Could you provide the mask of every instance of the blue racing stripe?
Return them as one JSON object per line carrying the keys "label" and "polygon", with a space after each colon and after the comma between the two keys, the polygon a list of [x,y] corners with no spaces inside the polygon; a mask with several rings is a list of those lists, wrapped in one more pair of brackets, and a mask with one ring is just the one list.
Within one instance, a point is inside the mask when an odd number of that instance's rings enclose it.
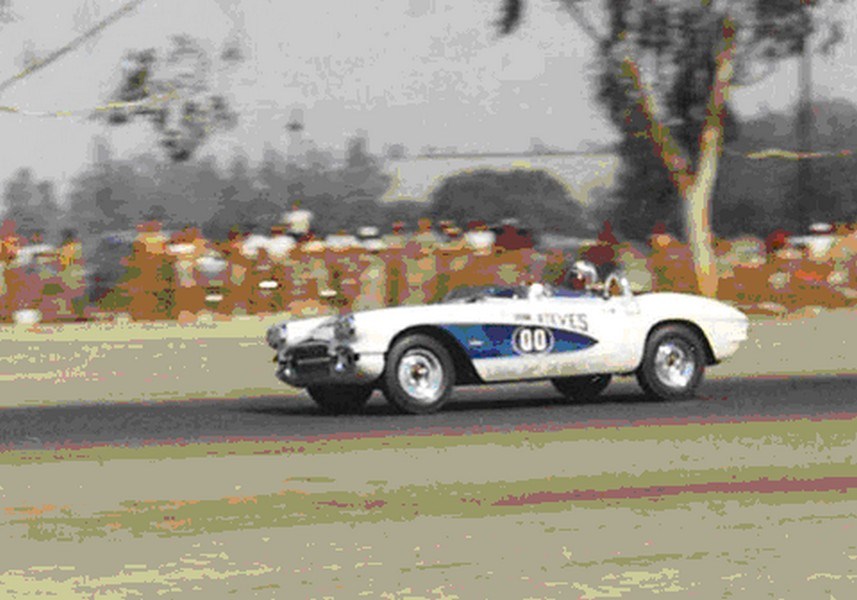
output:
{"label": "blue racing stripe", "polygon": [[[590,347],[596,344],[597,340],[580,333],[545,327],[521,325],[475,324],[453,324],[440,326],[456,339],[471,359],[480,359],[497,358],[527,355],[552,354],[579,351]],[[521,328],[538,329],[545,329],[551,337],[549,347],[541,352],[536,351],[528,352],[522,351],[516,344],[514,340],[515,332]]]}

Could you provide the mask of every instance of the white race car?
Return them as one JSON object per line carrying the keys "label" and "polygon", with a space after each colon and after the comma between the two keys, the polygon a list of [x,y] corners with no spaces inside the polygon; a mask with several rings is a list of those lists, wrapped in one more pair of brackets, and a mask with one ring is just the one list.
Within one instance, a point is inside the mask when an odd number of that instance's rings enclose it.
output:
{"label": "white race car", "polygon": [[732,356],[748,336],[748,319],[741,311],[715,300],[687,294],[665,293],[633,294],[622,272],[615,269],[602,284],[593,265],[580,262],[575,265],[577,289],[539,285],[458,289],[439,304],[387,308],[342,315],[287,321],[270,327],[265,339],[276,352],[277,378],[290,385],[305,388],[319,406],[330,412],[347,412],[361,409],[375,389],[381,389],[390,402],[404,412],[421,414],[439,411],[456,385],[548,380],[566,397],[577,399],[593,398],[607,387],[613,375],[635,375],[644,392],[665,400],[692,397],[701,383],[705,367]]}

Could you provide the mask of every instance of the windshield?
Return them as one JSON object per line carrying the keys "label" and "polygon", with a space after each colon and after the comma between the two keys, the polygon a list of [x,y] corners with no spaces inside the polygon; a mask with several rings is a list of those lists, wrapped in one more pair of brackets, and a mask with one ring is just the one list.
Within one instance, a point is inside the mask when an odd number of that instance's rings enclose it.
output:
{"label": "windshield", "polygon": [[497,298],[522,299],[527,297],[527,286],[463,286],[455,289],[450,292],[443,298],[442,302],[446,303],[451,302],[472,302],[486,298]]}

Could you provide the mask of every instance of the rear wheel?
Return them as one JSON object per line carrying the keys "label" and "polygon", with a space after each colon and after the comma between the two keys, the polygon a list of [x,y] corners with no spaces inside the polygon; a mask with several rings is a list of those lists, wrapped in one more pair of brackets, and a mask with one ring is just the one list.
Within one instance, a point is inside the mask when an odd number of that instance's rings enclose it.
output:
{"label": "rear wheel", "polygon": [[388,400],[402,412],[414,414],[428,414],[438,411],[448,401],[455,379],[453,362],[449,353],[443,345],[432,337],[420,334],[415,334],[403,338],[394,345],[388,354],[386,368],[383,378],[385,394]]}
{"label": "rear wheel", "polygon": [[655,330],[647,341],[642,363],[636,373],[639,384],[647,394],[663,400],[679,400],[693,397],[702,381],[706,362],[704,343],[694,331],[682,325],[670,325]]}
{"label": "rear wheel", "polygon": [[592,375],[568,377],[552,379],[551,382],[557,390],[567,398],[572,400],[581,401],[589,400],[594,398],[601,394],[608,386],[612,378],[611,374],[598,374]]}
{"label": "rear wheel", "polygon": [[352,385],[319,385],[307,387],[307,392],[319,407],[326,412],[336,414],[356,412],[363,408],[371,396],[374,390],[374,386]]}

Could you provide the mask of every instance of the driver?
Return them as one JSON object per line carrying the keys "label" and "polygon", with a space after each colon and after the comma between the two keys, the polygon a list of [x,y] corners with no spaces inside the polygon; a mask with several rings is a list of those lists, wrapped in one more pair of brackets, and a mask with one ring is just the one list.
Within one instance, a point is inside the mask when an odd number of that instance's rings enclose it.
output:
{"label": "driver", "polygon": [[596,269],[592,264],[585,261],[577,261],[572,265],[567,278],[566,286],[576,291],[586,291],[599,282],[599,274]]}
{"label": "driver", "polygon": [[586,291],[586,282],[582,274],[577,271],[576,269],[572,268],[569,273],[565,286],[575,291]]}

